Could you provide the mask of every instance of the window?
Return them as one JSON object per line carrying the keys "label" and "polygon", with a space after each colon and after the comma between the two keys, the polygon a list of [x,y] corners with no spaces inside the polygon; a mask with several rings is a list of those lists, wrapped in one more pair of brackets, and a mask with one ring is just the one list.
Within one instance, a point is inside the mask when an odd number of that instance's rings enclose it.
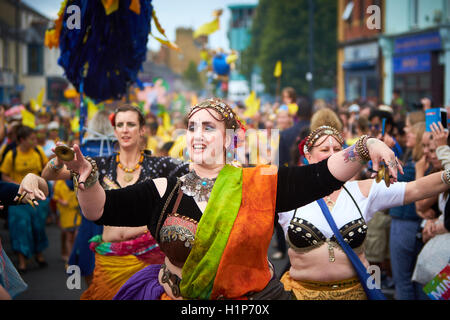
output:
{"label": "window", "polygon": [[399,74],[395,75],[394,82],[394,90],[399,90],[401,93],[401,95],[405,102],[405,105],[409,108],[413,108],[414,105],[420,102],[420,99],[424,96],[428,95],[432,95],[431,80],[431,73],[416,73],[414,74]]}
{"label": "window", "polygon": [[43,46],[38,44],[29,44],[28,47],[28,74],[33,75],[42,75],[43,73]]}
{"label": "window", "polygon": [[375,98],[375,100],[378,96],[378,84],[379,82],[376,76],[377,75],[368,75],[366,79],[366,99]]}
{"label": "window", "polygon": [[343,13],[342,18],[345,22],[346,20],[349,25],[353,24],[352,23],[352,13],[354,5],[354,2],[352,1],[348,1]]}
{"label": "window", "polygon": [[360,98],[362,95],[363,80],[361,76],[359,75],[350,75],[349,77],[348,75],[347,90],[347,100],[351,101]]}

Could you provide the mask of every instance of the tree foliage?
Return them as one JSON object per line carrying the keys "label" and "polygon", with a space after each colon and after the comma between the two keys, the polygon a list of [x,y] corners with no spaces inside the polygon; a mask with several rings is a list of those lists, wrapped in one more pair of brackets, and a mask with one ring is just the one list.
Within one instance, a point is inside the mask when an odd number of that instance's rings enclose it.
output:
{"label": "tree foliage", "polygon": [[201,90],[203,87],[203,82],[201,78],[200,74],[197,69],[197,67],[194,61],[190,61],[188,66],[186,70],[184,71],[183,75],[184,81],[185,79],[193,90]]}
{"label": "tree foliage", "polygon": [[[244,52],[242,58],[241,71],[249,80],[253,69],[258,65],[261,69],[261,76],[267,92],[274,94],[276,89],[276,80],[273,75],[274,68],[277,60],[281,60],[283,65],[283,72],[281,78],[281,87],[292,86],[301,94],[307,94],[309,86],[305,76],[309,69],[309,0],[279,0],[275,1],[267,0],[260,0],[252,24],[250,45]],[[314,68],[314,88],[334,88],[336,79],[337,26],[337,1],[323,0],[314,0],[314,50],[313,54]]]}

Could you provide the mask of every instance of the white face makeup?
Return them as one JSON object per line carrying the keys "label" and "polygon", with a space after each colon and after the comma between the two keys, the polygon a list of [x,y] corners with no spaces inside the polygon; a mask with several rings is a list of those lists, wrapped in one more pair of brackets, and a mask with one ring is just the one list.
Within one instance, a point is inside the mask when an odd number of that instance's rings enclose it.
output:
{"label": "white face makeup", "polygon": [[340,144],[337,139],[332,136],[324,136],[319,138],[309,152],[306,153],[306,158],[310,164],[319,162],[342,150],[342,146]]}
{"label": "white face makeup", "polygon": [[333,139],[330,135],[328,138],[328,141],[330,148],[333,148]]}
{"label": "white face makeup", "polygon": [[[225,164],[224,149],[226,139],[225,126],[224,122],[216,120],[215,117],[220,120],[220,115],[216,111],[209,109],[201,109],[193,114],[189,120],[186,138],[190,159],[194,164],[213,165]],[[214,114],[214,117],[210,114],[210,113]]]}

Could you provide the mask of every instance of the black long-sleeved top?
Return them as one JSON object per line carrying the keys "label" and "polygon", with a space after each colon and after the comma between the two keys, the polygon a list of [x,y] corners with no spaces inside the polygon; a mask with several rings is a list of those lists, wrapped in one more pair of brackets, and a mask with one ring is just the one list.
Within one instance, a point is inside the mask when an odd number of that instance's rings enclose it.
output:
{"label": "black long-sleeved top", "polygon": [[5,213],[6,211],[8,206],[14,204],[13,200],[17,194],[19,189],[19,185],[18,184],[3,182],[5,181],[0,181],[0,205],[4,206]]}
{"label": "black long-sleeved top", "polygon": [[9,205],[13,204],[13,200],[17,194],[19,189],[19,185],[18,184],[3,182],[5,181],[0,181],[0,201],[5,205]]}
{"label": "black long-sleeved top", "polygon": [[[155,184],[150,180],[120,189],[106,191],[106,200],[102,217],[94,223],[105,225],[138,227],[146,224],[152,235],[157,239],[155,233],[159,218],[166,200],[176,184],[176,178],[172,177],[167,179],[167,188],[163,197],[161,198]],[[277,181],[276,212],[288,211],[300,207],[325,196],[340,188],[345,183],[336,179],[328,170],[327,159],[315,164],[298,167],[279,167]],[[183,216],[199,221],[202,213],[192,197],[183,194],[177,213]],[[168,213],[171,213],[176,199],[176,193],[168,205],[161,223],[162,226]]]}

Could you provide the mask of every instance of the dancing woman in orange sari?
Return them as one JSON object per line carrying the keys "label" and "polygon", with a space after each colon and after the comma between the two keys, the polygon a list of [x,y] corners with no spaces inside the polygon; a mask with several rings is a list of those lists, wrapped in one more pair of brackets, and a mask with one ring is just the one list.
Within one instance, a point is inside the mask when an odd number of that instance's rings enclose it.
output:
{"label": "dancing woman in orange sari", "polygon": [[166,256],[163,265],[147,267],[131,277],[119,291],[114,299],[286,299],[290,297],[276,277],[267,257],[268,249],[273,232],[274,218],[275,213],[292,209],[320,198],[338,189],[362,167],[362,162],[372,160],[376,169],[380,161],[395,163],[389,169],[394,183],[400,166],[396,164],[394,153],[383,143],[376,139],[365,137],[354,146],[340,152],[317,164],[303,167],[279,168],[264,166],[244,169],[225,164],[226,149],[234,141],[225,130],[237,131],[240,126],[232,109],[220,99],[209,99],[193,107],[189,115],[187,142],[192,168],[188,174],[180,178],[159,178],[118,190],[105,191],[97,181],[95,166],[91,159],[84,158],[78,147],[74,146],[76,158],[65,165],[80,174],[80,187],[78,199],[85,217],[100,224],[119,226],[137,226],[145,223]]}

